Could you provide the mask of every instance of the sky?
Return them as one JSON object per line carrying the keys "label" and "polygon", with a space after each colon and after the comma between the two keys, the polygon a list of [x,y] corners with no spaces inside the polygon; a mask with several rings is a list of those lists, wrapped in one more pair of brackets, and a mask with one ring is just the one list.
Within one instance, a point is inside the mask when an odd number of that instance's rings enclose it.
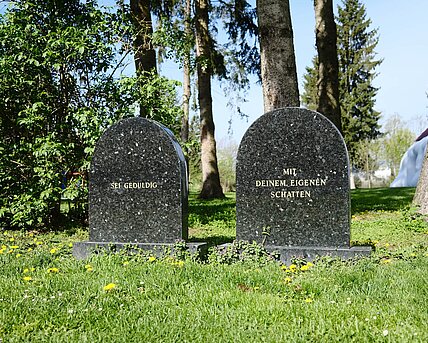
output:
{"label": "sky", "polygon": [[[428,99],[426,94],[428,90],[428,0],[362,0],[366,7],[367,16],[372,22],[371,28],[378,28],[379,42],[376,49],[378,59],[383,59],[382,63],[377,69],[378,75],[374,81],[374,85],[380,88],[377,95],[375,108],[382,113],[381,123],[385,123],[388,117],[398,114],[411,130],[418,134],[428,126]],[[302,81],[306,66],[311,65],[311,59],[316,54],[315,42],[313,0],[290,0],[296,59],[300,93],[303,89]],[[244,112],[249,116],[248,121],[240,119],[236,116],[232,118],[232,139],[238,144],[250,124],[263,114],[263,103],[261,86],[257,84],[254,77],[247,99],[249,101],[242,106]],[[231,111],[227,106],[227,101],[222,90],[216,86],[213,91],[214,117],[216,128],[216,136],[218,140],[225,140],[228,136],[229,120]],[[335,7],[343,2],[334,0]]]}

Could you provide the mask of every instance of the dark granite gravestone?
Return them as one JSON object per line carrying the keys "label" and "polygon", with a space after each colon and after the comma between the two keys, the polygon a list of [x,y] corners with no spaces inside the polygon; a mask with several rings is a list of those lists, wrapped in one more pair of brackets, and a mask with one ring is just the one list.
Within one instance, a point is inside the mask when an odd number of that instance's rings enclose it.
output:
{"label": "dark granite gravestone", "polygon": [[236,197],[237,219],[237,240],[255,241],[264,244],[269,251],[279,251],[282,260],[290,260],[292,256],[312,259],[319,255],[329,254],[344,257],[369,254],[371,249],[367,247],[350,247],[350,210],[349,165],[347,150],[342,136],[333,124],[321,114],[301,108],[285,108],[266,113],[252,124],[243,137],[238,151],[236,171],[237,177]]}
{"label": "dark granite gravestone", "polygon": [[[97,142],[90,169],[89,188],[89,242],[75,243],[74,248],[74,255],[79,258],[85,258],[93,247],[119,247],[128,246],[146,249],[155,249],[170,245],[180,240],[186,240],[188,235],[187,221],[188,187],[186,164],[182,150],[171,131],[160,124],[140,117],[136,117],[120,121],[108,129]],[[191,250],[198,248],[201,244],[188,244]]]}

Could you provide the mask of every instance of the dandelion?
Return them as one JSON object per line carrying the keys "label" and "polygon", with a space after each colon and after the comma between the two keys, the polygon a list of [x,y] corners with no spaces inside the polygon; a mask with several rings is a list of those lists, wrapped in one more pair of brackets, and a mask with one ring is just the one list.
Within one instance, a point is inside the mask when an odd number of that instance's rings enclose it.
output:
{"label": "dandelion", "polygon": [[16,245],[13,245],[8,248],[13,249],[17,249],[20,247]]}
{"label": "dandelion", "polygon": [[23,277],[23,280],[26,281],[31,281],[32,279],[32,277],[30,276],[27,276]]}
{"label": "dandelion", "polygon": [[40,241],[36,241],[36,245],[38,245],[38,246],[43,244],[44,243]]}
{"label": "dandelion", "polygon": [[150,256],[148,259],[149,262],[154,262],[156,259],[156,257],[154,256]]}
{"label": "dandelion", "polygon": [[291,277],[286,277],[284,280],[285,283],[288,284],[292,282],[292,281]]}
{"label": "dandelion", "polygon": [[18,258],[22,256],[22,254],[18,253],[17,255],[16,253],[16,258]]}
{"label": "dandelion", "polygon": [[14,242],[15,240],[12,236],[9,240],[10,242]]}
{"label": "dandelion", "polygon": [[310,267],[307,263],[306,265],[304,265],[299,269],[302,271],[306,271],[310,269]]}
{"label": "dandelion", "polygon": [[107,285],[103,287],[103,290],[107,292],[110,291],[111,291],[116,288],[116,284],[112,283],[111,283],[107,284]]}
{"label": "dandelion", "polygon": [[391,244],[387,243],[385,245],[386,248],[390,247],[390,245]]}
{"label": "dandelion", "polygon": [[68,247],[72,248],[73,247],[73,243],[69,243],[68,246]]}
{"label": "dandelion", "polygon": [[305,302],[308,303],[312,303],[313,301],[313,299],[309,297],[305,299]]}
{"label": "dandelion", "polygon": [[281,269],[285,271],[286,269],[287,271],[287,266],[285,265],[281,265]]}
{"label": "dandelion", "polygon": [[27,249],[28,252],[30,252],[34,249],[30,247],[30,248]]}
{"label": "dandelion", "polygon": [[50,251],[51,254],[53,254],[57,253],[58,249],[54,248],[53,247]]}
{"label": "dandelion", "polygon": [[24,275],[26,273],[29,273],[30,270],[27,268],[26,267],[23,271]]}
{"label": "dandelion", "polygon": [[52,268],[48,268],[47,271],[49,273],[58,273],[59,271],[59,269],[54,267]]}

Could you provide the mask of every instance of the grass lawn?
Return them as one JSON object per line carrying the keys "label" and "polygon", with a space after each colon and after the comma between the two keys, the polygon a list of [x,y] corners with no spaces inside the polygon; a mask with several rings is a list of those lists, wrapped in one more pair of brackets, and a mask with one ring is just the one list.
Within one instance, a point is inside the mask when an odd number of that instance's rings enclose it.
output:
{"label": "grass lawn", "polygon": [[[82,229],[44,233],[1,231],[0,239],[0,342],[366,342],[428,342],[428,226],[408,209],[415,189],[376,189],[352,191],[352,237],[353,243],[372,244],[377,248],[371,257],[344,262],[328,258],[319,259],[313,265],[300,261],[287,267],[267,258],[251,258],[237,263],[223,263],[214,249],[204,263],[188,256],[184,259],[168,257],[161,259],[152,256],[116,254],[94,256],[84,261],[77,261],[71,255],[72,242],[86,240],[87,232]],[[229,193],[226,200],[201,202],[193,194],[190,199],[189,221],[191,241],[208,241],[211,245],[233,241],[235,234],[235,198]]]}

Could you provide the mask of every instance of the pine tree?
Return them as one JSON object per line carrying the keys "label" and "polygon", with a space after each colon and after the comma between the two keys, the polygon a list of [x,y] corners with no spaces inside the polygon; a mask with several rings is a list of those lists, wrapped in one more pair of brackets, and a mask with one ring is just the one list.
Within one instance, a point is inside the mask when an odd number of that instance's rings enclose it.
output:
{"label": "pine tree", "polygon": [[[380,113],[374,109],[375,99],[378,89],[372,85],[376,74],[375,69],[383,61],[375,59],[375,49],[379,40],[377,29],[371,29],[371,20],[367,18],[365,6],[358,0],[343,0],[343,4],[339,8],[339,15],[337,19],[337,41],[339,68],[339,83],[342,130],[352,161],[357,163],[356,150],[359,142],[368,139],[374,139],[380,135],[379,126]],[[317,98],[318,60],[315,56],[312,67],[307,67],[307,73],[304,77],[304,91],[302,97],[303,104],[309,108],[315,108],[318,102]]]}
{"label": "pine tree", "polygon": [[360,140],[373,139],[380,135],[379,126],[380,113],[374,109],[375,99],[378,89],[373,86],[373,80],[376,76],[375,69],[382,61],[375,59],[375,49],[379,40],[377,29],[370,29],[371,20],[367,18],[365,6],[358,0],[343,0],[343,7],[339,6],[338,27],[338,47],[340,90],[343,132],[351,157],[354,157],[356,145]]}

